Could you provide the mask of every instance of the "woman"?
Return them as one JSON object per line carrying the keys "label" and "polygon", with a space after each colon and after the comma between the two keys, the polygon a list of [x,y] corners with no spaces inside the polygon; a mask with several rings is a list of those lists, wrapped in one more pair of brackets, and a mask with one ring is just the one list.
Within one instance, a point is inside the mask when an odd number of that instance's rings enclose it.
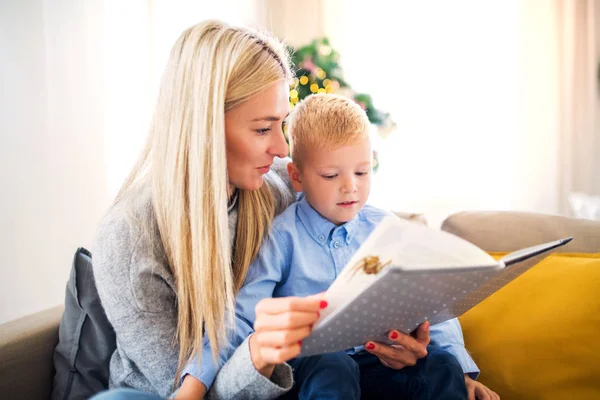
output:
{"label": "woman", "polygon": [[[288,151],[281,126],[289,111],[288,92],[292,76],[289,57],[281,43],[272,37],[210,20],[183,31],[173,48],[162,81],[148,141],[142,155],[100,226],[94,245],[94,274],[104,309],[116,332],[117,348],[110,361],[110,387],[129,387],[137,390],[108,391],[97,398],[162,398],[170,396],[182,381],[175,398],[203,398],[208,385],[192,375],[181,376],[189,360],[216,355],[232,313],[235,293],[243,283],[250,262],[255,256],[274,216],[288,206],[295,198],[288,184],[284,165],[278,164],[276,157],[285,157]],[[324,303],[320,296],[307,298],[266,299],[258,306],[256,320],[262,328],[243,343],[219,373],[209,393],[210,398],[275,398],[287,392],[292,386],[291,368],[284,362],[299,354],[298,338],[306,338]],[[421,358],[430,336],[425,330],[417,340],[406,336],[401,343],[412,350],[412,359]],[[211,342],[212,354],[202,354],[203,334]],[[394,358],[395,348],[384,346],[387,359]]]}

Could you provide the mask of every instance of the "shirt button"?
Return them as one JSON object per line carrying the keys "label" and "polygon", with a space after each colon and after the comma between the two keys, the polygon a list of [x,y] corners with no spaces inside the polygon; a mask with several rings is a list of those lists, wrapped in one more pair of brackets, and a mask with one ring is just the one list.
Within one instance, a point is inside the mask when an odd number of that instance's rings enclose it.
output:
{"label": "shirt button", "polygon": [[335,243],[334,241],[333,247],[337,249],[338,248],[340,247],[340,244],[337,240]]}
{"label": "shirt button", "polygon": [[318,237],[319,241],[324,241],[325,239],[324,235],[321,235]]}

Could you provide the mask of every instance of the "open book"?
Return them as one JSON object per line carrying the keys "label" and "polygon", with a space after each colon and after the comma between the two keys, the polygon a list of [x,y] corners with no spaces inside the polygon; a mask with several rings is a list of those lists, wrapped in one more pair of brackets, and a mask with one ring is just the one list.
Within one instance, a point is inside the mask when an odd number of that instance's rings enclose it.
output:
{"label": "open book", "polygon": [[365,241],[327,291],[325,297],[329,305],[321,314],[310,336],[304,339],[300,356],[304,356],[344,350],[361,345],[368,341],[391,343],[386,335],[392,328],[408,334],[427,319],[433,325],[461,315],[524,272],[539,261],[545,253],[569,242],[573,238],[567,238],[510,253],[498,261],[483,250],[469,242],[449,233],[390,216],[383,219]]}

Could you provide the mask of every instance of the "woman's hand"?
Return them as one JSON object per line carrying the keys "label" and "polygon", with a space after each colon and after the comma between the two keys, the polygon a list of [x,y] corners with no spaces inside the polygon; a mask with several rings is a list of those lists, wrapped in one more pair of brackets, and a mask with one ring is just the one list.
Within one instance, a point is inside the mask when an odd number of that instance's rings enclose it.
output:
{"label": "woman's hand", "polygon": [[318,319],[320,310],[325,308],[327,304],[322,293],[304,298],[297,297],[269,298],[261,300],[256,307],[256,316],[254,326],[255,332],[251,335],[249,340],[251,359],[256,369],[265,377],[270,378],[275,365],[283,363],[297,356],[300,352],[302,340],[309,336],[313,325]]}
{"label": "woman's hand", "polygon": [[422,324],[410,335],[405,334],[395,330],[388,332],[388,338],[396,343],[393,345],[388,345],[376,342],[367,342],[364,347],[368,352],[378,357],[383,365],[396,370],[409,366],[414,366],[419,359],[424,358],[427,354],[427,346],[430,341],[430,323],[427,321]]}
{"label": "woman's hand", "polygon": [[500,396],[484,385],[483,384],[472,379],[467,375],[465,373],[465,381],[469,400],[500,400]]}

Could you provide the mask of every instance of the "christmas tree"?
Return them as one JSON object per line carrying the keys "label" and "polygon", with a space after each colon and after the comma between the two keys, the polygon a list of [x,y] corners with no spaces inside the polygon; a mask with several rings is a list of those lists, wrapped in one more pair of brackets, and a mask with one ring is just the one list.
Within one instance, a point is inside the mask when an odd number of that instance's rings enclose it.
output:
{"label": "christmas tree", "polygon": [[[370,122],[378,127],[380,134],[385,137],[391,132],[395,125],[389,114],[374,107],[372,98],[369,94],[355,92],[344,79],[342,69],[339,63],[339,53],[331,47],[328,38],[315,39],[309,44],[295,49],[290,46],[289,50],[292,55],[292,61],[296,68],[296,77],[290,91],[290,104],[292,108],[301,100],[314,93],[336,93],[351,98],[364,109]],[[374,150],[374,159],[373,168],[377,171],[378,164],[376,152]]]}

